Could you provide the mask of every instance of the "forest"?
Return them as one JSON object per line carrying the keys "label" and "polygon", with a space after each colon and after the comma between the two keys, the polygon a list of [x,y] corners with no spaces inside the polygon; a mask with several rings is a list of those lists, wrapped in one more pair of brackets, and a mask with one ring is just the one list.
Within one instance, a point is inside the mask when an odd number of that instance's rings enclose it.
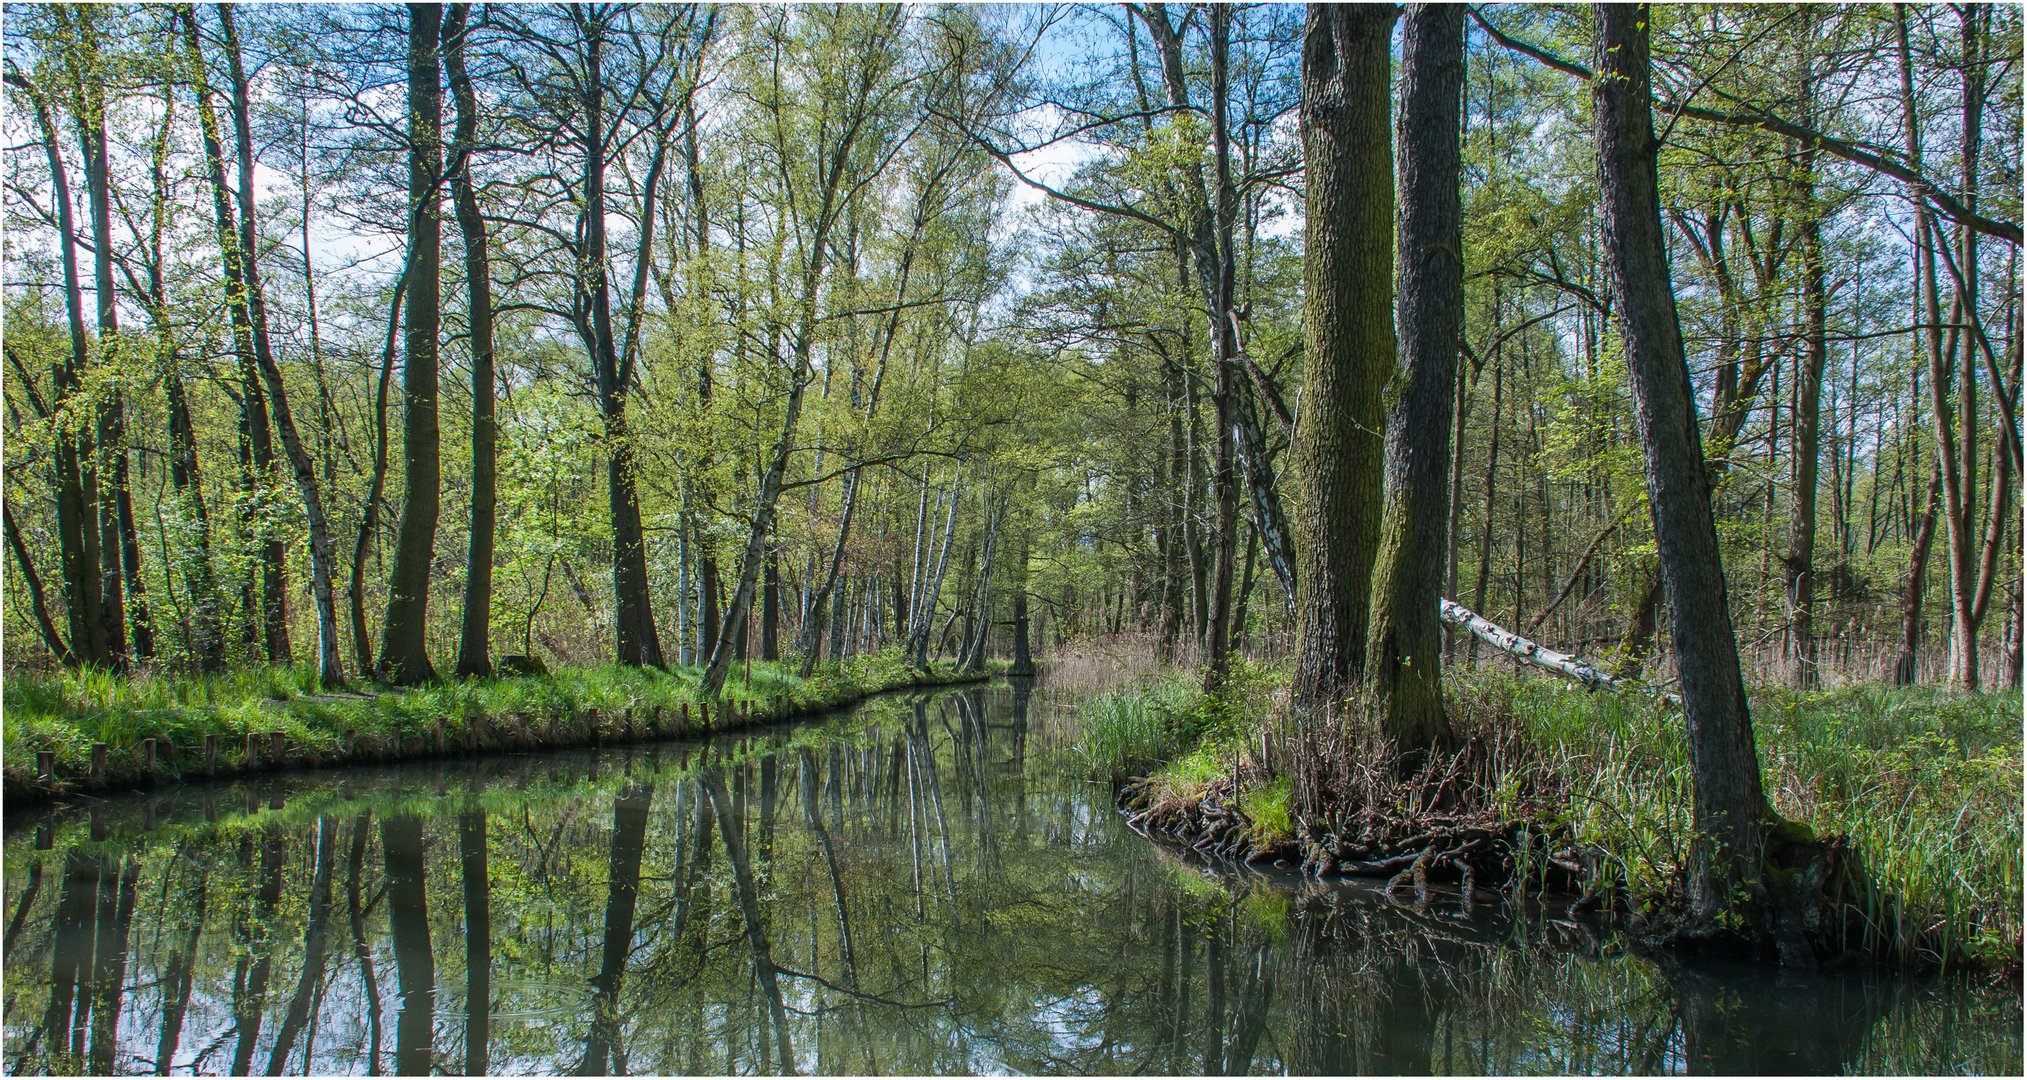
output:
{"label": "forest", "polygon": [[[1821,958],[1875,892],[1898,835],[1809,815],[1833,771],[1869,814],[1869,774],[1811,767],[1819,736],[1886,760],[1930,737],[1976,777],[1907,781],[1974,799],[1925,868],[1968,862],[1932,926],[1862,932],[1875,952],[2020,963],[2021,11],[2008,5],[1127,5],[7,5],[5,12],[5,622],[7,794],[186,769],[208,737],[250,771],[270,729],[328,764],[496,733],[541,679],[575,702],[549,716],[626,712],[625,735],[832,705],[871,691],[1114,657],[1158,684],[1087,707],[1086,750],[1147,832],[1425,889],[1432,872],[1471,886],[1520,872],[1495,835],[1584,776],[1577,731],[1541,738],[1513,802],[1500,718],[1554,688],[1563,721],[1633,708],[1680,769],[1626,780],[1687,846],[1607,875],[1589,834],[1542,824],[1551,870],[1594,905],[1669,894],[1673,939]],[[1409,821],[1372,822],[1406,791],[1427,802]]]}

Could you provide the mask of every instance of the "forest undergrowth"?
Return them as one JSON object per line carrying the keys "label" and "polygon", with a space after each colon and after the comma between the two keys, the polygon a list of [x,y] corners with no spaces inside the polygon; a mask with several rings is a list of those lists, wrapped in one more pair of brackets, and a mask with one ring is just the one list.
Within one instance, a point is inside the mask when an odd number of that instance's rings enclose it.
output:
{"label": "forest undergrowth", "polygon": [[[1219,695],[1203,694],[1190,673],[1164,673],[1141,686],[1096,696],[1082,708],[1079,750],[1092,774],[1112,781],[1135,828],[1210,857],[1383,879],[1395,890],[1425,896],[1429,887],[1492,889],[1514,899],[1547,892],[1575,897],[1573,907],[1635,919],[1665,911],[1680,894],[1692,832],[1690,774],[1682,716],[1671,706],[1639,695],[1601,693],[1490,667],[1458,670],[1447,682],[1447,704],[1459,736],[1456,747],[1400,774],[1389,767],[1319,769],[1316,756],[1356,762],[1360,754],[1301,754],[1286,720],[1285,671],[1242,667]],[[1854,951],[1906,968],[2019,968],[2021,959],[2022,747],[2018,695],[1854,686],[1811,693],[1766,686],[1753,690],[1755,728],[1765,785],[1789,842],[1844,837],[1865,872],[1851,916]]]}
{"label": "forest undergrowth", "polygon": [[[673,737],[827,711],[883,691],[966,680],[947,662],[919,672],[897,648],[825,665],[803,680],[795,662],[763,661],[737,665],[716,698],[701,692],[701,667],[654,669],[615,664],[482,679],[444,681],[402,690],[332,693],[320,691],[313,664],[250,668],[214,675],[167,674],[118,676],[96,669],[9,673],[4,682],[4,784],[9,802],[67,791],[117,788],[203,777],[205,736],[215,736],[217,774],[509,749],[555,748],[636,738]],[[54,753],[55,784],[40,780],[37,756],[42,750]],[[146,773],[142,746],[145,739],[158,740],[157,771]],[[284,738],[288,756],[279,763],[267,757],[275,733]],[[104,766],[93,775],[93,744],[106,745]],[[249,736],[256,761],[248,761]]]}

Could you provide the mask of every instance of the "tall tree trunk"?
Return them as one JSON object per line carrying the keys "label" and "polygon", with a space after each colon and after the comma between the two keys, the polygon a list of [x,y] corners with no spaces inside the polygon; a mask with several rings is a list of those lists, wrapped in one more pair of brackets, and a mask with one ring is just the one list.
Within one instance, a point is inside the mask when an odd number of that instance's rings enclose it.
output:
{"label": "tall tree trunk", "polygon": [[[53,446],[61,578],[73,661],[79,665],[110,666],[111,658],[97,614],[100,555],[97,530],[89,520],[83,485],[83,459],[90,454],[88,435],[59,433]],[[60,410],[75,391],[89,362],[89,344],[84,326],[76,251],[78,246],[67,172],[50,109],[38,85],[10,69],[6,81],[24,92],[34,109],[53,181],[53,201],[59,228],[58,243],[70,344],[70,360],[53,366],[54,410]]]}
{"label": "tall tree trunk", "polygon": [[[256,364],[272,411],[273,422],[303,501],[309,536],[312,599],[317,619],[319,680],[324,686],[339,687],[345,682],[335,596],[335,547],[330,524],[317,483],[315,463],[299,435],[280,370],[272,352],[257,253],[254,182],[254,151],[250,121],[250,91],[243,68],[230,5],[219,5],[231,83],[231,98],[239,161],[239,233],[243,275]],[[278,555],[272,564],[280,566]]]}
{"label": "tall tree trunk", "polygon": [[258,599],[252,582],[245,582],[243,612],[249,644],[259,646],[270,661],[287,661],[290,653],[286,624],[284,551],[279,538],[257,525],[253,515],[259,489],[272,481],[273,455],[269,417],[261,380],[247,266],[249,262],[225,169],[222,130],[210,95],[208,69],[203,57],[194,9],[186,6],[180,11],[185,24],[185,45],[193,75],[200,128],[212,194],[215,230],[221,256],[227,307],[239,371],[241,532],[253,551],[258,582]]}
{"label": "tall tree trunk", "polygon": [[[95,408],[95,453],[86,459],[85,486],[97,491],[96,514],[100,551],[98,617],[113,667],[123,668],[130,656],[128,597],[133,596],[132,653],[146,659],[152,655],[152,633],[147,624],[145,603],[139,591],[139,551],[133,528],[123,399],[117,381],[110,384]],[[98,50],[98,9],[84,6],[56,16],[73,38],[67,61],[75,122],[85,168],[92,240],[99,366],[117,368],[120,362],[121,342],[112,269],[111,192],[103,60]]]}
{"label": "tall tree trunk", "polygon": [[1365,666],[1372,568],[1378,554],[1383,453],[1384,391],[1396,367],[1393,315],[1394,195],[1391,161],[1389,41],[1394,14],[1390,7],[1310,4],[1305,28],[1301,116],[1307,180],[1304,318],[1307,359],[1295,450],[1296,473],[1306,493],[1297,522],[1299,647],[1294,682],[1296,700],[1307,709],[1329,709],[1357,687]]}
{"label": "tall tree trunk", "polygon": [[170,482],[175,493],[176,518],[189,531],[178,561],[191,600],[183,636],[200,672],[217,672],[225,667],[223,611],[212,554],[212,528],[203,492],[194,425],[167,294],[164,238],[168,232],[172,206],[167,160],[175,115],[176,94],[173,85],[164,85],[161,125],[150,147],[152,194],[146,255],[148,279],[147,303],[157,342],[157,366],[163,385],[168,424]]}
{"label": "tall tree trunk", "polygon": [[349,612],[357,659],[362,671],[373,670],[373,658],[365,611],[365,581],[366,563],[380,526],[379,511],[382,504],[389,461],[389,400],[393,368],[402,321],[406,279],[405,271],[395,284],[391,298],[379,370],[376,378],[373,411],[373,453],[367,492],[362,507],[360,527],[354,545],[348,590]]}
{"label": "tall tree trunk", "polygon": [[1820,678],[1813,622],[1819,465],[1821,394],[1827,360],[1825,271],[1821,232],[1822,222],[1815,201],[1814,152],[1805,145],[1799,155],[1802,228],[1804,339],[1797,373],[1790,453],[1793,485],[1789,503],[1789,539],[1783,556],[1790,684],[1799,687],[1816,686]]}
{"label": "tall tree trunk", "polygon": [[1709,926],[1731,905],[1734,885],[1758,882],[1763,843],[1772,814],[1764,795],[1720,560],[1686,357],[1683,350],[1660,216],[1648,53],[1650,9],[1643,4],[1597,8],[1596,71],[1592,93],[1607,264],[1620,308],[1657,547],[1673,617],[1694,789],[1693,820],[1698,838],[1690,857],[1687,897],[1691,919]]}
{"label": "tall tree trunk", "polygon": [[[1952,331],[1951,343],[1957,347],[1931,351],[1930,389],[1950,559],[1951,635],[1950,680],[1961,689],[1979,688],[1978,625],[1975,597],[1977,522],[1977,347],[1974,333]],[[1975,213],[1984,103],[1985,69],[1979,11],[1969,8],[1960,11],[1962,47],[1962,201]],[[1979,318],[1977,233],[1960,225],[1953,321],[1975,325]],[[1940,224],[1931,219],[1928,223],[1936,250],[1946,243]],[[1939,314],[1934,291],[1930,293],[1931,316]],[[1942,252],[1931,250],[1931,269]]]}
{"label": "tall tree trunk", "polygon": [[1464,317],[1461,215],[1459,189],[1462,91],[1464,70],[1464,10],[1455,5],[1410,4],[1403,33],[1400,137],[1397,315],[1401,368],[1388,392],[1384,513],[1373,580],[1365,679],[1384,732],[1398,750],[1425,751],[1443,742],[1450,733],[1442,703],[1442,630],[1437,618],[1444,582],[1446,546],[1444,536],[1453,399]]}
{"label": "tall tree trunk", "polygon": [[635,473],[635,457],[627,413],[631,387],[630,372],[623,371],[614,334],[607,266],[605,167],[609,150],[604,98],[602,57],[607,14],[602,10],[577,14],[585,34],[586,59],[583,83],[584,163],[583,188],[586,208],[583,214],[586,311],[607,455],[607,482],[613,538],[616,662],[630,666],[661,667],[664,662],[650,601],[644,532]]}
{"label": "tall tree trunk", "polygon": [[495,411],[493,317],[486,224],[480,210],[471,171],[471,157],[476,145],[479,108],[465,62],[465,41],[469,25],[469,4],[450,4],[443,27],[445,69],[458,114],[452,142],[454,169],[451,179],[454,210],[463,239],[468,301],[467,318],[472,359],[471,499],[466,582],[456,674],[465,678],[490,675],[490,616],[497,502],[496,488],[497,426]]}
{"label": "tall tree trunk", "polygon": [[[1918,678],[1918,649],[1921,641],[1927,570],[1932,551],[1943,484],[1942,462],[1939,458],[1932,466],[1920,513],[1915,516],[1912,547],[1902,585],[1900,640],[1892,678],[1895,685],[1912,686]],[[1915,202],[1914,269],[1915,323],[1924,327],[1919,336],[1932,375],[1941,368],[1942,345],[1928,204],[1919,198]],[[1895,23],[1900,81],[1900,100],[1908,160],[1918,170],[1922,166],[1921,122],[1915,104],[1905,5],[1895,5]],[[1920,368],[1913,376],[1916,398],[1911,404],[1919,408]]]}
{"label": "tall tree trunk", "polygon": [[443,7],[433,3],[409,4],[407,77],[410,232],[405,280],[407,288],[402,389],[404,496],[389,582],[389,597],[376,666],[382,679],[397,686],[433,681],[435,673],[427,652],[427,607],[440,504],[440,467],[438,430],[441,224],[440,177],[442,162],[440,41]]}

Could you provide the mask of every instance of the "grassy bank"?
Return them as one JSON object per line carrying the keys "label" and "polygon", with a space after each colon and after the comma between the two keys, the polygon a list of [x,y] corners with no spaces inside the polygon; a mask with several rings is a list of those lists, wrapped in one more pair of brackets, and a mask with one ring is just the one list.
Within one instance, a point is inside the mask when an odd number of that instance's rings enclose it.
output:
{"label": "grassy bank", "polygon": [[[653,670],[614,666],[438,684],[393,692],[319,693],[311,667],[252,669],[214,676],[167,675],[115,676],[99,671],[8,674],[4,684],[4,788],[9,803],[80,791],[109,790],[204,777],[206,736],[216,736],[215,774],[478,752],[559,748],[635,738],[673,737],[823,712],[887,690],[969,681],[946,664],[918,673],[896,653],[881,653],[823,667],[805,680],[788,664],[758,661],[736,667],[718,699],[708,702],[699,691],[700,668]],[[52,785],[38,779],[40,751],[53,752],[57,779]],[[157,769],[151,776],[144,768],[143,739],[157,740]],[[269,741],[275,732],[285,739],[287,755],[274,761]],[[103,770],[93,774],[93,745],[106,746]],[[248,736],[255,736],[254,760],[248,761]]]}
{"label": "grassy bank", "polygon": [[[2022,955],[2022,738],[2019,694],[1855,687],[1812,693],[1763,688],[1753,696],[1755,727],[1766,788],[1777,812],[1822,834],[1845,834],[1855,844],[1877,885],[1866,918],[1884,951],[1906,965],[2018,966]],[[1637,904],[1664,899],[1677,881],[1690,835],[1690,784],[1685,735],[1679,712],[1637,695],[1594,693],[1541,678],[1481,671],[1460,673],[1450,679],[1451,713],[1466,734],[1500,747],[1482,795],[1499,809],[1568,824],[1577,840],[1607,854],[1606,874]],[[1236,802],[1262,837],[1298,832],[1286,778],[1233,766],[1249,757],[1284,679],[1259,671],[1246,673],[1223,699],[1205,697],[1182,675],[1160,678],[1142,689],[1094,697],[1084,708],[1082,747],[1093,772],[1114,778],[1149,773],[1170,797],[1185,798],[1214,780],[1239,774],[1247,787]]]}

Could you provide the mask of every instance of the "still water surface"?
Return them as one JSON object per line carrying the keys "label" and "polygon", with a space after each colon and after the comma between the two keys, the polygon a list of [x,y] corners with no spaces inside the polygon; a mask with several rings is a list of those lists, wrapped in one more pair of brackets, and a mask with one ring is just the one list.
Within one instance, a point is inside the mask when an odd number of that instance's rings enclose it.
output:
{"label": "still water surface", "polygon": [[1123,827],[1103,789],[1074,779],[1067,697],[1019,684],[880,699],[833,721],[689,743],[336,772],[178,790],[8,819],[5,837],[4,1062],[7,1073],[1428,1073],[2019,1073],[2022,994],[2016,983],[1815,976],[1752,968],[1664,965],[1626,953],[1593,927],[1446,904],[1416,912],[1354,887],[1212,875],[1174,859]]}

